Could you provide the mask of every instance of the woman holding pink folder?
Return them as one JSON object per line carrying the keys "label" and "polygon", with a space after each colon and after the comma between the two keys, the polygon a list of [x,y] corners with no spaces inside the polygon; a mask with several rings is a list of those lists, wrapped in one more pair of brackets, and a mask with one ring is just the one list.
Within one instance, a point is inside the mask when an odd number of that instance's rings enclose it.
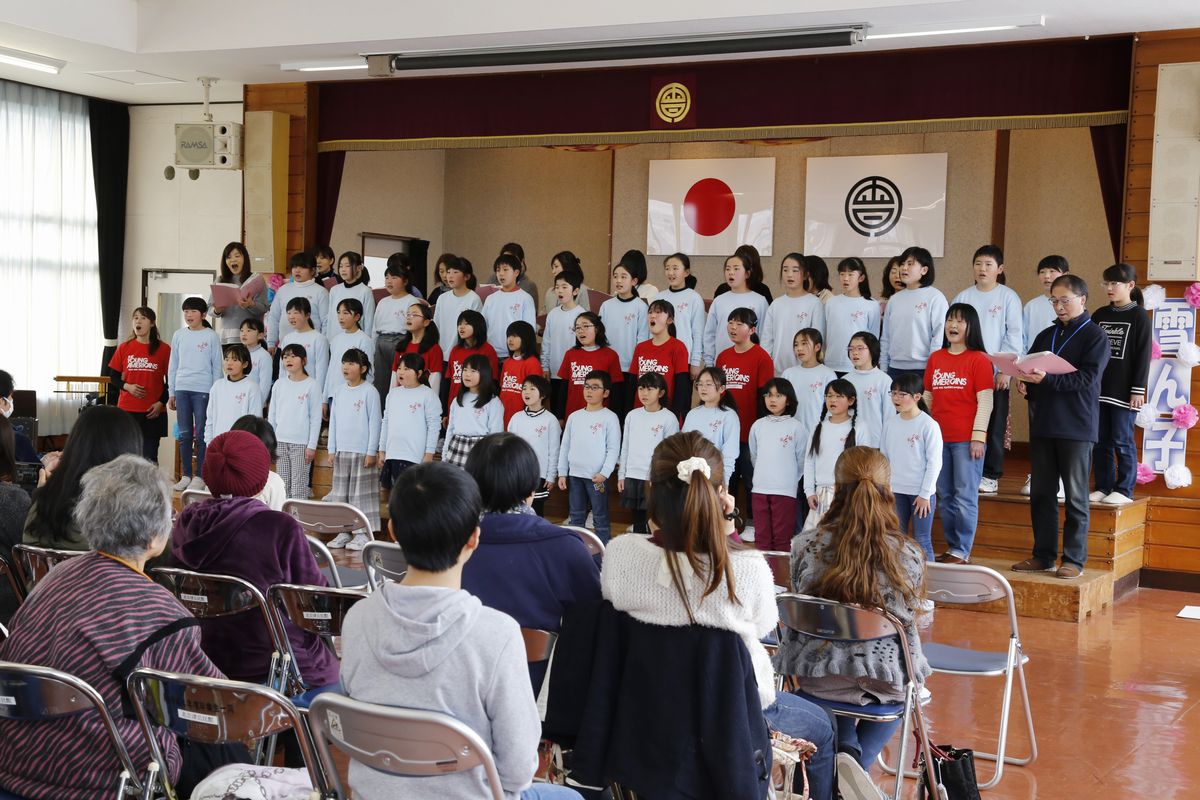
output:
{"label": "woman holding pink folder", "polygon": [[[249,297],[243,297],[234,305],[218,305],[219,298],[210,295],[210,304],[213,315],[219,320],[219,335],[222,345],[240,341],[240,327],[246,319],[257,319],[261,324],[269,307],[267,300],[267,285],[265,280],[260,280],[260,288]],[[250,266],[250,257],[244,243],[234,241],[226,245],[223,251],[220,262],[220,283],[240,286],[253,277]]]}

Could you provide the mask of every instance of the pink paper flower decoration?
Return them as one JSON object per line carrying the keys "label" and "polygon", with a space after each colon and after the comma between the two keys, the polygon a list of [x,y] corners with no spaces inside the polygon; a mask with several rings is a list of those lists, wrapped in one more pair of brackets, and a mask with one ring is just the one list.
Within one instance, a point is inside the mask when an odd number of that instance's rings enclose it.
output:
{"label": "pink paper flower decoration", "polygon": [[1200,420],[1200,414],[1194,406],[1190,404],[1184,404],[1175,408],[1172,413],[1174,425],[1178,428],[1185,429],[1189,429],[1196,425],[1197,421]]}
{"label": "pink paper flower decoration", "polygon": [[1151,345],[1151,359],[1154,360],[1160,359],[1162,356],[1161,347],[1157,341],[1152,340]]}
{"label": "pink paper flower decoration", "polygon": [[1200,282],[1194,282],[1185,289],[1184,293],[1184,297],[1188,303],[1193,308],[1200,308]]}
{"label": "pink paper flower decoration", "polygon": [[1136,484],[1145,484],[1155,481],[1156,475],[1149,465],[1142,463],[1138,463],[1136,471]]}
{"label": "pink paper flower decoration", "polygon": [[272,273],[267,279],[269,287],[274,290],[278,290],[287,280],[286,276],[280,273]]}

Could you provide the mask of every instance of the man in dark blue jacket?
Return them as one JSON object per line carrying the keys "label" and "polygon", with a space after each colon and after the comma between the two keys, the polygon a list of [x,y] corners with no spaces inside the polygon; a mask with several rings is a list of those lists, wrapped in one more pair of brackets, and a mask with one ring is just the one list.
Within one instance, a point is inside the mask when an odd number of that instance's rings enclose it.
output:
{"label": "man in dark blue jacket", "polygon": [[[1034,539],[1033,556],[1011,567],[1018,572],[1054,571],[1060,579],[1079,578],[1087,558],[1087,538],[1090,519],[1088,488],[1092,449],[1098,438],[1100,381],[1111,352],[1106,333],[1091,320],[1086,308],[1088,289],[1085,281],[1073,274],[1063,274],[1051,286],[1051,302],[1058,320],[1035,337],[1030,352],[1050,351],[1068,361],[1077,371],[1054,376],[1037,369],[1022,379],[1019,389],[1030,401],[1031,515]],[[1060,479],[1065,491],[1065,522],[1063,527],[1061,564],[1055,569],[1058,553],[1058,520],[1057,493]]]}

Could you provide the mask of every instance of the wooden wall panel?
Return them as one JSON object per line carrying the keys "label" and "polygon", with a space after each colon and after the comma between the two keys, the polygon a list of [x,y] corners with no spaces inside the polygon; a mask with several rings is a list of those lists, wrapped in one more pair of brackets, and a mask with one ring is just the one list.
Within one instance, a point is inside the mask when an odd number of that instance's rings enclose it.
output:
{"label": "wooden wall panel", "polygon": [[[245,111],[270,110],[289,114],[288,215],[286,246],[289,255],[314,245],[316,210],[316,139],[315,132],[317,115],[315,86],[305,83],[247,85],[244,89]],[[286,271],[286,260],[276,266],[278,271]]]}

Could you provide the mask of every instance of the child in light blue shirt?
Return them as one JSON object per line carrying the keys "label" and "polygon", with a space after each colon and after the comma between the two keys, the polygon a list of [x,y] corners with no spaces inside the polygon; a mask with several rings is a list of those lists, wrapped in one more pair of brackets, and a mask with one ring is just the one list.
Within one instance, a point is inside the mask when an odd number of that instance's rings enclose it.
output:
{"label": "child in light blue shirt", "polygon": [[617,464],[621,443],[620,423],[615,413],[603,406],[612,386],[610,375],[600,370],[593,370],[584,378],[583,389],[585,406],[568,417],[559,448],[558,481],[559,489],[568,491],[569,515],[568,524],[582,526],[591,510],[596,535],[606,544],[610,539],[607,482]]}

